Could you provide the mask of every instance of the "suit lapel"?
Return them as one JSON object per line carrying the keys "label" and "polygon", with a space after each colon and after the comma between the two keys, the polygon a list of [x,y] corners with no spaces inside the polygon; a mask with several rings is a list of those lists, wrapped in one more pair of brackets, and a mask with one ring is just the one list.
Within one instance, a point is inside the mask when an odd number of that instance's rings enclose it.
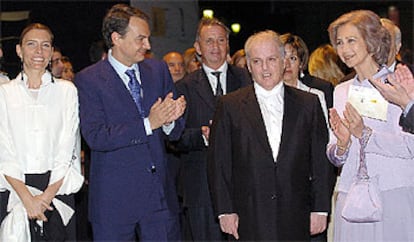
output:
{"label": "suit lapel", "polygon": [[248,90],[245,98],[242,97],[241,100],[243,106],[242,110],[245,110],[246,119],[250,122],[254,130],[252,131],[256,134],[261,146],[265,148],[266,152],[272,157],[272,151],[268,139],[266,129],[260,108],[255,94],[253,84]]}
{"label": "suit lapel", "polygon": [[194,79],[195,84],[194,86],[195,90],[194,91],[200,96],[202,101],[203,101],[213,110],[214,110],[216,103],[216,99],[211,88],[211,86],[207,77],[203,69],[201,69],[198,74],[199,75],[197,79],[195,81]]}
{"label": "suit lapel", "polygon": [[152,89],[154,84],[150,84],[154,78],[152,75],[151,66],[149,65],[144,61],[138,63],[140,75],[141,84],[143,91],[143,106],[146,113],[147,115],[147,110],[150,110],[151,104],[152,106],[151,100],[153,99],[149,96],[152,95]]}
{"label": "suit lapel", "polygon": [[131,96],[129,91],[121,79],[113,68],[108,61],[109,60],[105,60],[103,67],[101,70],[102,74],[102,77],[106,86],[106,90],[110,90],[115,94],[113,94],[118,100],[119,98],[121,103],[128,104],[128,108],[136,108],[135,103],[132,97]]}
{"label": "suit lapel", "polygon": [[289,145],[290,141],[289,140],[291,131],[295,129],[294,124],[296,123],[296,119],[299,115],[296,113],[299,109],[294,106],[296,105],[295,98],[290,90],[290,87],[289,87],[285,85],[284,90],[284,111],[282,125],[282,131],[279,152],[277,159],[278,163],[284,160],[283,158],[285,155],[285,151],[286,153],[289,149]]}
{"label": "suit lapel", "polygon": [[226,89],[227,87],[226,93],[228,93],[232,92],[236,90],[241,87],[240,83],[240,79],[239,79],[234,75],[233,68],[231,65],[228,65],[227,76],[226,85]]}

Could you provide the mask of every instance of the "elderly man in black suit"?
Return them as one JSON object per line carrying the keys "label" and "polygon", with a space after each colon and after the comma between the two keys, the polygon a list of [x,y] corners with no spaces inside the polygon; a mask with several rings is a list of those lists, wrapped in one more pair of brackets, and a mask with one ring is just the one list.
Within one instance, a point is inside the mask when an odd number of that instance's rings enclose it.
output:
{"label": "elderly man in black suit", "polygon": [[284,65],[284,48],[277,33],[270,31],[264,31],[250,36],[245,45],[248,68],[255,84],[220,98],[213,121],[211,130],[208,169],[209,181],[214,207],[223,232],[233,235],[235,239],[254,241],[264,240],[269,241],[309,241],[312,234],[318,234],[326,229],[333,184],[332,169],[325,154],[325,148],[328,141],[328,133],[322,110],[317,96],[283,84],[282,80]]}
{"label": "elderly man in black suit", "polygon": [[188,105],[185,114],[186,125],[181,138],[176,147],[183,152],[181,156],[182,161],[183,203],[186,218],[192,235],[184,240],[207,241],[217,241],[223,239],[223,235],[220,230],[217,217],[214,217],[211,202],[207,181],[207,153],[210,125],[216,105],[218,97],[236,90],[252,82],[246,69],[228,65],[226,59],[229,48],[229,29],[222,23],[213,17],[212,19],[201,19],[198,29],[194,46],[197,52],[202,57],[202,68],[188,75],[178,82],[176,86],[179,94],[185,96]]}

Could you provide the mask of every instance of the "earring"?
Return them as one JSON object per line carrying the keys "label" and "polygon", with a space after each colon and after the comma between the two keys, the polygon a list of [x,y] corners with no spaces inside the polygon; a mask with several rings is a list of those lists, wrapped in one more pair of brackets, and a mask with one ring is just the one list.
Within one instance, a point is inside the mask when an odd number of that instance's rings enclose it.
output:
{"label": "earring", "polygon": [[300,72],[300,78],[303,78],[305,76],[302,70]]}

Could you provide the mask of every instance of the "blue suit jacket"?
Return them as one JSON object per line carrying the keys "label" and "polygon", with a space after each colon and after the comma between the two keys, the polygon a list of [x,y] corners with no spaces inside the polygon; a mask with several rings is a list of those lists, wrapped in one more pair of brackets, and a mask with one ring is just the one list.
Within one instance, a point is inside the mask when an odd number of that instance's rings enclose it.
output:
{"label": "blue suit jacket", "polygon": [[[81,130],[84,137],[91,149],[91,161],[89,195],[89,217],[92,222],[109,221],[116,223],[125,223],[136,222],[140,217],[158,209],[167,208],[174,212],[178,211],[177,200],[174,183],[170,178],[166,168],[166,156],[164,143],[165,135],[161,128],[154,130],[152,135],[146,136],[144,125],[129,91],[108,61],[103,60],[83,70],[75,77],[75,83],[78,88],[80,105]],[[138,63],[143,90],[143,106],[147,117],[151,107],[159,97],[164,98],[167,93],[173,91],[176,97],[172,79],[165,63],[155,60],[147,59]],[[169,137],[172,141],[178,139],[184,126],[183,120],[181,118],[175,122],[175,127]],[[151,172],[151,164],[155,164],[156,172]]]}

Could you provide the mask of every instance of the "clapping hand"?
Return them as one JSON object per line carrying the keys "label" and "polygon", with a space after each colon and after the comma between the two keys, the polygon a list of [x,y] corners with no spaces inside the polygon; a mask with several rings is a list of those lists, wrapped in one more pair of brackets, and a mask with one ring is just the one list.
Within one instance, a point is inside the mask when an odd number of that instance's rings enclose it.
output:
{"label": "clapping hand", "polygon": [[163,101],[160,97],[156,102],[155,102],[151,108],[150,113],[148,118],[151,125],[152,130],[155,130],[163,125],[167,125],[176,120],[184,113],[186,106],[186,102],[184,96],[182,96],[175,100],[173,98],[173,93],[171,92],[166,95]]}
{"label": "clapping hand", "polygon": [[375,79],[370,80],[371,82],[377,89],[386,100],[400,106],[403,110],[410,101],[414,99],[414,79],[413,75],[407,66],[400,64],[398,64],[395,72],[387,77],[389,84],[382,83],[380,79],[374,80]]}

